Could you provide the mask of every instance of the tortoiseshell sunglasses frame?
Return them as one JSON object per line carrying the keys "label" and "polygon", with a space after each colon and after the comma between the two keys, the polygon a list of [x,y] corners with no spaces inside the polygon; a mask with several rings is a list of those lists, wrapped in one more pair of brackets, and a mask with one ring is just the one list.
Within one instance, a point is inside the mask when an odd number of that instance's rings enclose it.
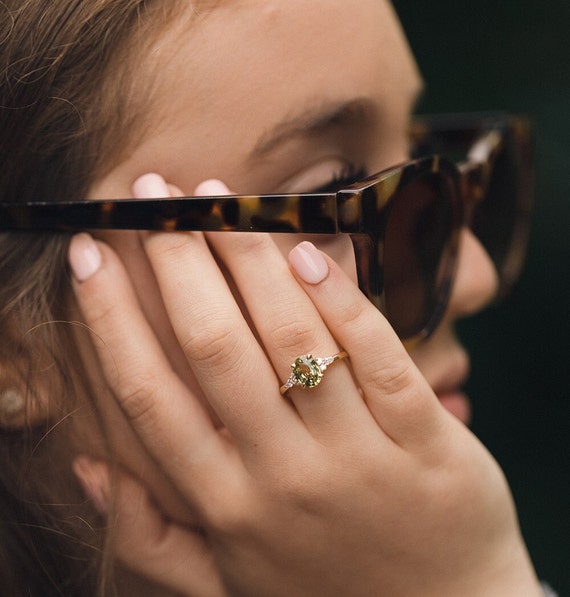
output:
{"label": "tortoiseshell sunglasses frame", "polygon": [[[389,168],[337,192],[310,194],[87,200],[60,202],[0,203],[0,231],[44,231],[67,232],[102,229],[175,231],[222,231],[320,234],[349,234],[354,245],[359,287],[374,305],[384,312],[383,264],[385,223],[394,199],[407,184],[425,174],[443,174],[455,188],[453,226],[434,312],[421,328],[402,338],[410,346],[433,332],[444,313],[454,279],[461,226],[469,225],[476,205],[484,199],[497,155],[508,146],[517,163],[518,181],[517,213],[507,258],[500,267],[500,295],[504,294],[517,277],[524,259],[532,200],[531,126],[527,118],[516,116],[487,113],[477,114],[422,117],[415,118],[410,129],[411,156],[417,156],[410,162]],[[455,163],[439,154],[452,148],[462,157]]]}

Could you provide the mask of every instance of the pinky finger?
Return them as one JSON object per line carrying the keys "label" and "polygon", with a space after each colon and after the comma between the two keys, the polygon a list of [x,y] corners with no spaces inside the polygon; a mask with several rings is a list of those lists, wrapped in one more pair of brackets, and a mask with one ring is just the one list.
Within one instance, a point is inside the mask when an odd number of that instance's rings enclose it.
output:
{"label": "pinky finger", "polygon": [[188,597],[224,597],[226,593],[216,569],[213,556],[204,538],[201,534],[168,519],[159,511],[145,487],[128,474],[119,473],[116,490],[112,490],[109,469],[105,463],[91,460],[85,457],[80,457],[74,462],[73,469],[85,492],[100,513],[110,517],[110,531],[114,536],[113,550],[118,560],[128,569],[154,583]]}

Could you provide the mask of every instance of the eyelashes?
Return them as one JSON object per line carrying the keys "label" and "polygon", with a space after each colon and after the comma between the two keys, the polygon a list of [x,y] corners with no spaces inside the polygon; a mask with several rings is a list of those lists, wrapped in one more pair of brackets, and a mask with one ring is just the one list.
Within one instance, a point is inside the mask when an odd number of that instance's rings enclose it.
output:
{"label": "eyelashes", "polygon": [[331,180],[318,188],[312,189],[307,192],[316,194],[323,193],[333,193],[338,191],[343,188],[355,183],[367,177],[367,169],[363,166],[357,166],[354,164],[345,164],[341,170],[335,174]]}

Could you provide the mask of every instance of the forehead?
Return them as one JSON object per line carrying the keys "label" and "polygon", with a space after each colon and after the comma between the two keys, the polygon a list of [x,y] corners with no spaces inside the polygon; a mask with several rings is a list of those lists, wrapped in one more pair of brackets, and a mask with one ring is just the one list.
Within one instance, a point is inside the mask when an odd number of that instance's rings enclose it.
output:
{"label": "forehead", "polygon": [[[373,106],[379,113],[407,112],[421,83],[415,64],[390,3],[385,0],[238,0],[223,2],[197,19],[180,17],[155,46],[149,62],[153,70],[154,98],[146,140],[131,158],[134,176],[145,172],[144,157],[153,154],[155,162],[152,168],[175,180],[181,168],[193,164],[204,172],[203,166],[222,167],[228,181],[243,162],[243,158],[264,144],[271,145],[273,135],[284,135],[288,128],[302,127],[304,120],[317,122],[329,112],[354,104]],[[166,146],[177,146],[178,154],[171,154]],[[203,175],[221,176],[214,171]]]}
{"label": "forehead", "polygon": [[267,99],[268,110],[287,98],[308,98],[325,94],[375,94],[388,96],[393,92],[406,93],[419,84],[415,64],[390,3],[384,0],[239,0],[234,2],[225,2],[198,21],[183,25],[164,39],[167,61],[161,66],[165,85],[191,85],[196,107],[216,107],[227,99],[253,103],[260,95]]}

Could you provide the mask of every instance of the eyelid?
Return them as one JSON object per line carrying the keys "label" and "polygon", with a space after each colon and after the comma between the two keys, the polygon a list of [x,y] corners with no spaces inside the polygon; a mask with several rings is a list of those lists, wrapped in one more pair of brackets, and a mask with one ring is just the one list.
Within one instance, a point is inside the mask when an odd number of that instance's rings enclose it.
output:
{"label": "eyelid", "polygon": [[354,163],[348,160],[336,157],[322,160],[305,168],[301,171],[290,178],[279,188],[280,192],[289,193],[297,193],[324,192],[336,182],[340,182],[353,177],[365,169],[356,167]]}

